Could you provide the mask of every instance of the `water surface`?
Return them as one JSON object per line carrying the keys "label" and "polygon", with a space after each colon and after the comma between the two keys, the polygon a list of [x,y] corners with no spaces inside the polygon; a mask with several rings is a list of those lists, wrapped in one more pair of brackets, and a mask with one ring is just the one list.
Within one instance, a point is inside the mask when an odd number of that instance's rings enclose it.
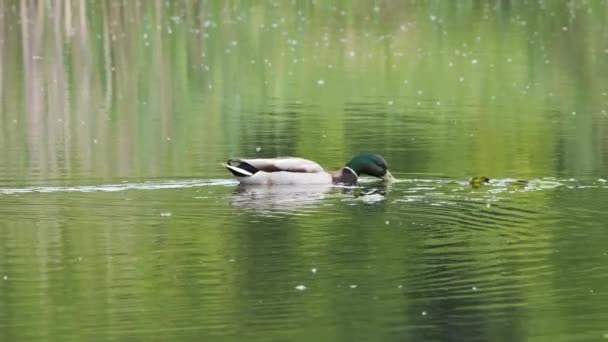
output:
{"label": "water surface", "polygon": [[[78,341],[85,340],[389,340],[501,340],[584,341],[608,339],[608,232],[605,227],[608,220],[608,85],[608,7],[605,2],[483,1],[272,2],[108,1],[35,2],[5,0],[0,6],[0,340]],[[351,156],[363,152],[382,153],[399,182],[388,185],[365,179],[359,187],[240,187],[219,164],[231,157],[269,157],[295,155],[315,160],[329,169],[341,167]],[[483,175],[493,179],[488,185],[472,188],[467,179]]]}

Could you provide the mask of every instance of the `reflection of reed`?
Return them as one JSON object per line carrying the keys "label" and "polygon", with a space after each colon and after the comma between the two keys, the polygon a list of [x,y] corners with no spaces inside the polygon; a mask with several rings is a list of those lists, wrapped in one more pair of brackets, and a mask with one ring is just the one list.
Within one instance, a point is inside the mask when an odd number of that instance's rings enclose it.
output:
{"label": "reflection of reed", "polygon": [[[42,168],[46,164],[46,155],[43,150],[46,137],[43,131],[45,127],[43,113],[43,92],[42,69],[41,65],[43,56],[42,41],[42,35],[44,28],[44,13],[41,7],[35,6],[38,2],[34,0],[22,0],[20,10],[22,37],[22,46],[24,74],[24,95],[28,148],[31,158],[30,162],[33,166],[30,172],[35,172],[37,168]],[[47,146],[52,145],[52,142],[46,140]]]}
{"label": "reflection of reed", "polygon": [[[141,167],[151,173],[161,172],[159,166],[163,166],[162,156],[152,152],[161,144],[165,147],[173,129],[174,95],[172,91],[175,87],[170,56],[164,53],[165,35],[162,30],[148,30],[143,28],[141,6],[148,12],[155,8],[156,16],[155,28],[164,26],[164,3],[159,2],[156,7],[149,8],[140,2],[130,2],[123,6],[116,2],[99,2],[91,9],[85,0],[44,3],[32,0],[22,0],[19,4],[20,11],[23,76],[23,97],[27,143],[29,177],[45,177],[68,176],[75,164],[83,171],[99,170],[103,174],[132,175],[134,170],[139,168],[132,158],[137,155],[146,156]],[[4,49],[2,49],[0,74],[1,94],[4,100],[5,70],[11,61],[6,61]],[[141,33],[147,38],[145,52],[133,47],[141,46]],[[0,29],[3,37],[7,36],[3,15]],[[143,72],[149,78],[143,84],[137,72]],[[147,132],[138,132],[142,121],[148,127]],[[91,10],[101,13],[97,19],[89,16]],[[89,30],[91,26],[96,26],[98,34]],[[149,53],[152,65],[145,63]],[[150,136],[151,130],[159,133]],[[69,74],[65,66],[71,67]],[[115,159],[119,162],[108,162]]]}
{"label": "reflection of reed", "polygon": [[74,33],[71,40],[73,43],[71,54],[73,59],[74,74],[72,77],[72,82],[82,86],[75,86],[71,87],[73,105],[74,107],[72,125],[70,128],[70,132],[74,130],[79,134],[69,135],[75,149],[79,151],[77,162],[89,169],[91,168],[93,156],[91,146],[91,127],[93,127],[90,118],[92,99],[96,95],[95,91],[99,89],[94,86],[93,80],[98,78],[95,73],[93,58],[94,50],[92,46],[91,37],[89,31],[89,25],[86,14],[87,8],[87,4],[86,0],[80,0],[73,5],[78,7],[72,12],[78,15],[78,20],[74,20],[75,26],[71,27]]}
{"label": "reflection of reed", "polygon": [[[62,2],[57,1],[53,3],[53,19],[54,55],[53,62],[50,67],[50,77],[51,81],[48,86],[47,95],[49,106],[47,121],[49,138],[46,143],[50,142],[49,146],[55,146],[56,142],[62,141],[56,148],[51,148],[48,153],[52,162],[52,169],[56,170],[61,167],[68,176],[71,169],[70,139],[66,139],[69,135],[70,118],[68,93],[67,91],[68,87],[65,67],[66,63],[64,59],[65,54],[63,37],[65,32],[62,28],[63,17]],[[52,176],[58,176],[54,171]]]}
{"label": "reflection of reed", "polygon": [[[592,4],[594,16],[577,16],[568,31],[561,31],[562,22],[567,22],[567,5],[551,4],[549,10],[560,15],[551,17],[533,5],[510,6],[510,1],[476,1],[453,12],[453,6],[380,0],[372,13],[367,5],[265,3],[166,1],[67,1],[0,0],[0,8],[7,8],[0,17],[0,94],[3,122],[19,122],[22,126],[2,137],[1,145],[25,146],[0,156],[0,164],[21,164],[20,177],[139,177],[168,175],[177,170],[192,172],[200,162],[217,158],[227,150],[234,154],[253,150],[251,145],[268,141],[273,154],[321,154],[316,147],[322,138],[330,148],[317,158],[322,161],[346,158],[345,146],[353,150],[371,147],[348,144],[366,133],[366,127],[349,119],[344,105],[356,99],[376,99],[387,137],[381,145],[396,146],[402,142],[403,113],[396,109],[388,115],[383,96],[414,98],[418,90],[456,108],[479,105],[485,114],[444,112],[445,105],[433,109],[443,119],[423,135],[442,137],[454,133],[450,119],[470,121],[470,127],[478,127],[481,133],[470,139],[458,139],[452,169],[465,169],[466,151],[480,150],[478,164],[493,164],[500,170],[517,158],[528,163],[517,168],[535,168],[549,166],[555,139],[539,139],[545,144],[536,143],[537,137],[556,136],[573,128],[535,124],[532,108],[547,107],[545,93],[551,91],[566,93],[573,83],[580,90],[575,99],[562,96],[550,105],[568,114],[567,108],[592,103],[587,110],[595,112],[604,99],[600,97],[601,77],[588,77],[606,66],[586,51],[601,44],[601,35],[590,33],[603,19]],[[568,165],[593,168],[596,162],[590,147],[595,141],[578,138],[591,136],[598,124],[598,117],[586,116],[572,133],[580,144]],[[445,163],[445,145],[440,139],[430,141],[424,152],[430,162],[441,168]],[[470,62],[461,65],[465,49],[468,54],[486,51],[501,52],[487,55],[472,69]],[[438,24],[428,19],[431,12],[441,18],[446,40],[433,39]],[[521,87],[535,82],[547,87],[541,93],[521,95]],[[518,144],[496,142],[499,130],[518,137]],[[313,106],[296,113],[288,108],[294,99]],[[532,32],[545,45],[542,53],[527,41]],[[470,37],[450,28],[470,21]],[[498,104],[489,104],[490,95],[503,93],[508,100]],[[519,102],[529,110],[495,110]],[[524,29],[501,17],[529,20]],[[360,83],[374,83],[374,87],[347,86],[353,76]],[[316,81],[331,75],[336,79],[319,88]],[[467,40],[478,34],[484,38],[472,46]],[[506,64],[505,53],[520,59]],[[337,16],[332,7],[344,8],[344,15]],[[541,67],[545,58],[557,66]],[[466,87],[456,81],[466,73]],[[271,119],[262,112],[273,112],[279,120]],[[505,31],[509,39],[504,39],[496,33]],[[441,85],[432,79],[441,76]]]}
{"label": "reflection of reed", "polygon": [[112,53],[110,44],[110,30],[108,22],[109,18],[107,11],[107,3],[103,2],[101,5],[102,9],[102,14],[103,26],[102,31],[104,64],[105,84],[105,90],[104,111],[108,111],[104,114],[108,115],[110,111],[113,92],[113,83],[112,60]]}
{"label": "reflection of reed", "polygon": [[[0,13],[0,112],[4,111],[3,105],[1,100],[5,98],[3,87],[4,85],[4,70],[5,60],[6,38],[7,36],[5,30],[5,19],[4,21],[5,15]],[[4,0],[0,0],[0,8],[5,8]]]}

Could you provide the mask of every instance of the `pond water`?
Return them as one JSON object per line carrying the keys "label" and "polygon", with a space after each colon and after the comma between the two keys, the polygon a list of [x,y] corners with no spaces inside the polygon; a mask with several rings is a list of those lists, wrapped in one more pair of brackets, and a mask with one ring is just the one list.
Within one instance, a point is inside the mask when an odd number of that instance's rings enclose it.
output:
{"label": "pond water", "polygon": [[[48,2],[0,0],[0,341],[163,340],[305,341],[316,340],[458,340],[462,341],[511,340],[575,341],[608,339],[608,24],[607,1],[361,1],[207,1],[66,1]],[[361,151],[382,153],[398,181],[388,185],[367,178],[357,187],[242,187],[220,165],[230,157],[271,157],[293,155],[311,159],[335,170]],[[492,178],[489,184],[473,188],[467,180],[478,175]]]}

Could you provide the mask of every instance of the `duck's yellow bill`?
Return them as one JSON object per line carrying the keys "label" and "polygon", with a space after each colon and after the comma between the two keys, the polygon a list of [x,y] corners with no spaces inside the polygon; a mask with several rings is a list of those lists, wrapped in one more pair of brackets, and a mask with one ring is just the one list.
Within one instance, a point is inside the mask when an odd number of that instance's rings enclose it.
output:
{"label": "duck's yellow bill", "polygon": [[390,171],[387,170],[386,174],[382,177],[383,181],[388,182],[392,182],[396,181],[396,177],[395,179],[390,172]]}

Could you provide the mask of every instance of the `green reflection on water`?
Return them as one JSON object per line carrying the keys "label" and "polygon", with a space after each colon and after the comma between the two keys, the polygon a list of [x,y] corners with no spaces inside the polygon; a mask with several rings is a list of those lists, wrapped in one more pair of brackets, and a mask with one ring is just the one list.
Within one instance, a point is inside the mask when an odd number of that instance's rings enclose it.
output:
{"label": "green reflection on water", "polygon": [[368,4],[219,3],[177,2],[57,2],[47,7],[31,2],[15,3],[8,1],[3,8],[2,111],[1,165],[9,182],[26,182],[32,179],[113,178],[221,175],[216,165],[228,155],[253,155],[259,146],[264,156],[295,154],[338,165],[361,150],[381,151],[402,171],[442,173],[461,176],[476,172],[500,176],[577,175],[604,172],[606,112],[606,52],[605,3],[574,4],[512,4],[508,2],[412,3],[385,2],[375,10]]}
{"label": "green reflection on water", "polygon": [[[1,188],[119,184],[156,180],[229,178],[218,164],[228,157],[296,155],[313,159],[330,168],[339,167],[358,152],[371,151],[383,154],[398,177],[434,179],[486,175],[492,178],[534,178],[546,176],[593,180],[606,175],[608,99],[608,7],[606,2],[410,1],[350,2],[130,1],[2,1],[0,5],[0,180]],[[274,194],[239,193],[230,182],[182,189],[135,189],[117,192],[73,192],[0,194],[0,340],[193,339],[224,336],[254,340],[334,339],[495,339],[596,339],[602,336],[606,319],[605,214],[605,186],[598,182],[592,190],[556,189],[502,194],[495,206],[491,188],[477,190],[424,184],[397,184],[377,202],[342,194],[304,194],[310,205],[289,207]]]}

